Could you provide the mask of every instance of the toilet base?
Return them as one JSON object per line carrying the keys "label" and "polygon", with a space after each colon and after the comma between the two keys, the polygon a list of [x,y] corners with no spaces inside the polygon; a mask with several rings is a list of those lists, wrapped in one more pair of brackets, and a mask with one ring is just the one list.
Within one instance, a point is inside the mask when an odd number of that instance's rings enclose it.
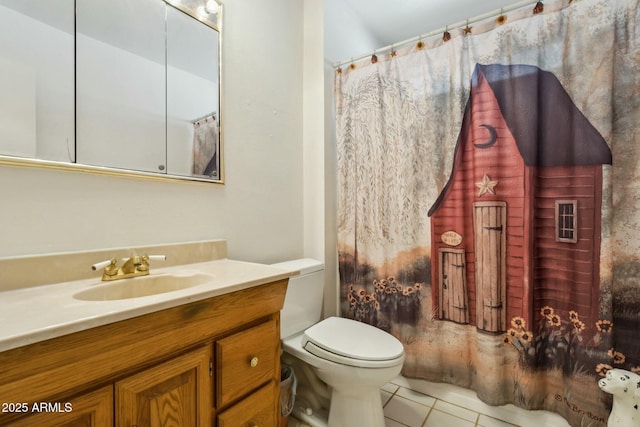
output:
{"label": "toilet base", "polygon": [[385,425],[383,410],[380,393],[379,389],[353,387],[348,389],[333,389],[332,394],[329,414],[328,427],[351,427],[356,426],[379,427],[384,427]]}
{"label": "toilet base", "polygon": [[328,414],[326,410],[320,409],[315,411],[308,407],[305,402],[296,403],[293,413],[289,416],[289,425],[286,427],[328,427]]}

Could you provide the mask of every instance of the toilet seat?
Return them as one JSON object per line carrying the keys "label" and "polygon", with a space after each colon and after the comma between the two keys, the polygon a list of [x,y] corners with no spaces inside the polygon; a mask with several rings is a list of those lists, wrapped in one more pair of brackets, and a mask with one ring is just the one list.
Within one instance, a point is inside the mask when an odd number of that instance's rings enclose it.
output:
{"label": "toilet seat", "polygon": [[383,368],[397,365],[404,356],[404,350],[402,344],[393,336],[377,328],[367,324],[346,318],[330,317],[312,326],[305,331],[302,338],[302,347],[310,353],[320,358],[336,363],[349,366],[371,368]]}

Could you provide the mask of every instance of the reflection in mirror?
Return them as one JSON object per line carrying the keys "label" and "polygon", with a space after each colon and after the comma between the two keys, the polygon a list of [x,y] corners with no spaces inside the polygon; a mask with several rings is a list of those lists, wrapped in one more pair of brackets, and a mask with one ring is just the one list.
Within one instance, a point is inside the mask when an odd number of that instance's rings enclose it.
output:
{"label": "reflection in mirror", "polygon": [[5,155],[68,162],[75,162],[74,109],[74,0],[0,0],[0,95],[0,153]]}
{"label": "reflection in mirror", "polygon": [[220,2],[216,0],[164,0],[170,4],[181,10],[185,11],[208,25],[218,29],[220,28]]}
{"label": "reflection in mirror", "polygon": [[165,105],[165,4],[157,0],[81,0],[76,7],[76,62],[77,82],[76,91],[77,161],[83,164],[103,166],[152,172],[164,172],[166,167]]}
{"label": "reflection in mirror", "polygon": [[[0,0],[0,100],[0,163],[11,162],[13,157],[56,161],[30,164],[59,167],[61,162],[89,165],[83,169],[109,172],[109,168],[125,171],[140,171],[159,175],[222,182],[219,62],[221,4],[213,0]],[[12,161],[20,165],[29,161]]]}
{"label": "reflection in mirror", "polygon": [[178,175],[192,175],[219,179],[219,136],[218,57],[218,32],[205,25],[193,25],[193,18],[170,6],[167,10],[167,144],[168,158],[172,160],[168,165],[168,173]]}

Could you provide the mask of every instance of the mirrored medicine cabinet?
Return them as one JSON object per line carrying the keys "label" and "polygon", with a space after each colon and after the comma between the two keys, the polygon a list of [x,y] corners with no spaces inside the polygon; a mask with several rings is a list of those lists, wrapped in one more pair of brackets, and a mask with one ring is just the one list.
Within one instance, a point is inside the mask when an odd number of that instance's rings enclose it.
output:
{"label": "mirrored medicine cabinet", "polygon": [[222,142],[220,108],[221,89],[220,80],[222,4],[213,0],[0,0],[0,157],[0,163],[18,164],[77,169],[101,172],[223,183]]}

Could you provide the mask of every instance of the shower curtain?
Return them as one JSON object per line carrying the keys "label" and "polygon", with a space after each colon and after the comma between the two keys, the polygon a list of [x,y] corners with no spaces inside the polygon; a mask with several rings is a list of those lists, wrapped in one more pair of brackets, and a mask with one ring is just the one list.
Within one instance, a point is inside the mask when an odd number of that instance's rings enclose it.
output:
{"label": "shower curtain", "polygon": [[215,115],[209,116],[194,122],[194,136],[193,163],[192,174],[196,176],[205,176],[219,179],[218,155],[219,139],[219,128]]}
{"label": "shower curtain", "polygon": [[559,413],[574,426],[606,426],[612,396],[600,391],[596,381],[612,368],[640,371],[640,181],[640,40],[638,0],[565,0],[545,3],[501,15],[493,20],[446,31],[442,36],[335,70],[335,87],[338,177],[338,230],[341,315],[372,324],[395,335],[404,345],[407,354],[403,375],[473,388],[481,400],[494,405],[512,403],[528,409],[545,409]]}

